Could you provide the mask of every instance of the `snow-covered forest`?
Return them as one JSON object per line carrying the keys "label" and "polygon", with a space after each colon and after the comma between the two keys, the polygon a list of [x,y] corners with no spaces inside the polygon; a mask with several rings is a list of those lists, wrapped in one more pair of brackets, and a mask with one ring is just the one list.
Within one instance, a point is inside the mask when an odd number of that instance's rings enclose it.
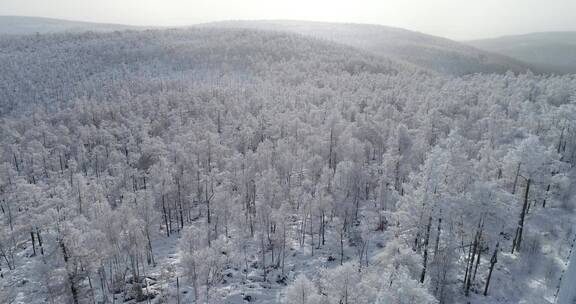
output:
{"label": "snow-covered forest", "polygon": [[576,75],[554,76],[522,73],[447,75],[336,43],[295,34],[241,29],[194,28],[190,29],[0,37],[0,303],[231,303],[350,304],[555,303],[574,240],[576,193]]}

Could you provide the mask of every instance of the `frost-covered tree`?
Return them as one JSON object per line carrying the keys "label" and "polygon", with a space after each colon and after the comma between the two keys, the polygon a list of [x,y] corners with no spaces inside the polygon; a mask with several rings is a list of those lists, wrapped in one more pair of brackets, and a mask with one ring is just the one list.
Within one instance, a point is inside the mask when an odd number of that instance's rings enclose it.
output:
{"label": "frost-covered tree", "polygon": [[321,303],[321,297],[316,286],[304,275],[299,275],[285,290],[284,298],[283,302],[289,304],[314,304]]}

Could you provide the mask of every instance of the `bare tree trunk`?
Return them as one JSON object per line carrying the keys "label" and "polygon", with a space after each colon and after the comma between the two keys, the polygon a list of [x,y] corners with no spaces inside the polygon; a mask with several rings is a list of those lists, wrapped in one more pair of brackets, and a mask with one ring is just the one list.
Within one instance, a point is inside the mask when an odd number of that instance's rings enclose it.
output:
{"label": "bare tree trunk", "polygon": [[520,215],[518,226],[516,233],[516,235],[514,239],[512,249],[512,253],[519,250],[520,248],[523,235],[523,231],[526,213],[527,213],[528,205],[529,189],[530,191],[531,180],[532,179],[528,178],[524,195],[524,201],[522,211]]}
{"label": "bare tree trunk", "polygon": [[518,177],[519,177],[519,173],[521,165],[521,163],[519,163],[517,167],[516,173],[515,176],[513,185],[512,194],[515,194],[517,185]]}
{"label": "bare tree trunk", "polygon": [[32,231],[30,231],[31,240],[33,249],[33,255],[31,256],[36,256],[36,250],[35,241],[34,232]]}
{"label": "bare tree trunk", "polygon": [[479,247],[477,251],[476,265],[475,266],[474,272],[472,277],[472,281],[475,281],[475,279],[479,265],[481,261],[481,249],[479,244]]}
{"label": "bare tree trunk", "polygon": [[207,221],[209,225],[211,222],[211,212],[210,203],[211,197],[209,197],[208,190],[208,181],[206,178],[205,185],[205,198],[207,206]]}
{"label": "bare tree trunk", "polygon": [[563,127],[561,133],[558,143],[557,148],[557,153],[560,154],[562,145],[563,139],[565,128],[566,127]]}
{"label": "bare tree trunk", "polygon": [[547,197],[548,199],[548,194],[550,190],[551,186],[551,184],[548,184],[545,194],[545,196],[543,200],[542,208],[545,208],[546,207]]}
{"label": "bare tree trunk", "polygon": [[438,254],[440,238],[441,234],[441,230],[442,218],[439,218],[438,221],[437,232],[435,244],[434,249],[434,258]]}
{"label": "bare tree trunk", "polygon": [[286,243],[286,230],[285,223],[283,223],[283,236],[282,253],[282,261],[281,270],[282,276],[284,276],[285,266],[285,259],[286,253],[285,255]]}
{"label": "bare tree trunk", "polygon": [[340,231],[340,265],[343,265],[344,251],[344,244],[343,240],[344,234],[344,230],[343,227]]}
{"label": "bare tree trunk", "polygon": [[20,170],[19,165],[17,157],[15,153],[13,153],[14,162],[17,173],[18,172],[19,174]]}
{"label": "bare tree trunk", "polygon": [[44,255],[44,251],[43,246],[42,239],[40,235],[40,231],[37,227],[36,229],[36,233],[37,237],[40,250],[41,255]]}
{"label": "bare tree trunk", "polygon": [[262,258],[263,279],[264,283],[266,281],[267,273],[265,255],[264,237],[262,234],[261,238],[261,242]]}
{"label": "bare tree trunk", "polygon": [[162,194],[162,208],[164,216],[166,228],[166,233],[168,238],[170,236],[170,232],[168,220],[168,216],[165,204],[165,196],[166,195]]}
{"label": "bare tree trunk", "polygon": [[334,152],[334,135],[333,128],[331,128],[330,133],[330,138],[329,155],[328,162],[329,168],[333,170],[334,173],[336,170]]}
{"label": "bare tree trunk", "polygon": [[325,236],[326,226],[325,213],[326,212],[322,211],[322,246],[326,245],[325,244]]}
{"label": "bare tree trunk", "polygon": [[309,230],[311,237],[311,256],[314,256],[314,238],[313,221],[313,217],[312,210],[310,210],[310,230]]}
{"label": "bare tree trunk", "polygon": [[177,304],[180,304],[180,290],[179,277],[176,278],[177,292]]}
{"label": "bare tree trunk", "polygon": [[181,191],[180,178],[177,178],[176,180],[177,186],[178,200],[179,206],[180,224],[180,229],[183,229],[184,224],[183,215],[183,211],[181,195]]}
{"label": "bare tree trunk", "polygon": [[465,269],[465,274],[463,282],[463,287],[465,291],[466,287],[466,286],[469,274],[469,265],[470,261],[472,258],[472,250],[473,244],[469,244],[471,245],[468,245],[469,249],[466,260]]}
{"label": "bare tree trunk", "polygon": [[424,243],[423,265],[423,267],[420,279],[420,283],[424,283],[427,268],[428,252],[428,247],[432,222],[432,217],[429,217],[429,221],[426,230],[425,238]]}
{"label": "bare tree trunk", "polygon": [[151,264],[156,265],[154,257],[152,245],[149,231],[146,228],[146,233],[148,252],[149,257],[148,262],[148,264],[153,263]]}
{"label": "bare tree trunk", "polygon": [[343,240],[346,227],[347,223],[347,212],[345,212],[344,220],[343,225],[340,231],[340,265],[343,265],[344,251],[344,242]]}
{"label": "bare tree trunk", "polygon": [[324,221],[324,212],[323,209],[320,215],[320,223],[318,229],[318,243],[316,248],[319,249],[320,249],[322,241],[322,237]]}
{"label": "bare tree trunk", "polygon": [[499,248],[499,243],[497,243],[490,261],[490,266],[488,275],[486,281],[484,293],[484,296],[487,296],[490,282],[494,267],[497,262],[497,256]]}

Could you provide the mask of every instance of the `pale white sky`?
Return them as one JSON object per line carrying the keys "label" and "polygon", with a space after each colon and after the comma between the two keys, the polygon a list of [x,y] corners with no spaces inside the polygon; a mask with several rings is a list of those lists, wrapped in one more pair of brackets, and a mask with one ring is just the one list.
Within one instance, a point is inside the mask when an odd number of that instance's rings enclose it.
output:
{"label": "pale white sky", "polygon": [[0,15],[40,16],[73,20],[140,25],[161,25],[165,26],[188,25],[204,22],[237,19],[286,19],[379,24],[400,27],[455,39],[471,39],[532,32],[576,30],[576,0],[354,0],[350,1],[334,0],[131,0],[0,0]]}

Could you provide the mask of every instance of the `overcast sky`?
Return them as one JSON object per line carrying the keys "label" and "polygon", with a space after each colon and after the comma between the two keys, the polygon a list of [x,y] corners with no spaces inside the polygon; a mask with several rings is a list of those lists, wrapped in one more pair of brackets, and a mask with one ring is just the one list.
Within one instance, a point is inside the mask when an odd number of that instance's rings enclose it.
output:
{"label": "overcast sky", "polygon": [[543,31],[561,31],[576,30],[576,0],[354,0],[350,1],[332,0],[141,0],[0,0],[0,15],[40,16],[85,21],[142,25],[153,25],[174,26],[233,19],[289,19],[380,24],[399,27],[460,40]]}

